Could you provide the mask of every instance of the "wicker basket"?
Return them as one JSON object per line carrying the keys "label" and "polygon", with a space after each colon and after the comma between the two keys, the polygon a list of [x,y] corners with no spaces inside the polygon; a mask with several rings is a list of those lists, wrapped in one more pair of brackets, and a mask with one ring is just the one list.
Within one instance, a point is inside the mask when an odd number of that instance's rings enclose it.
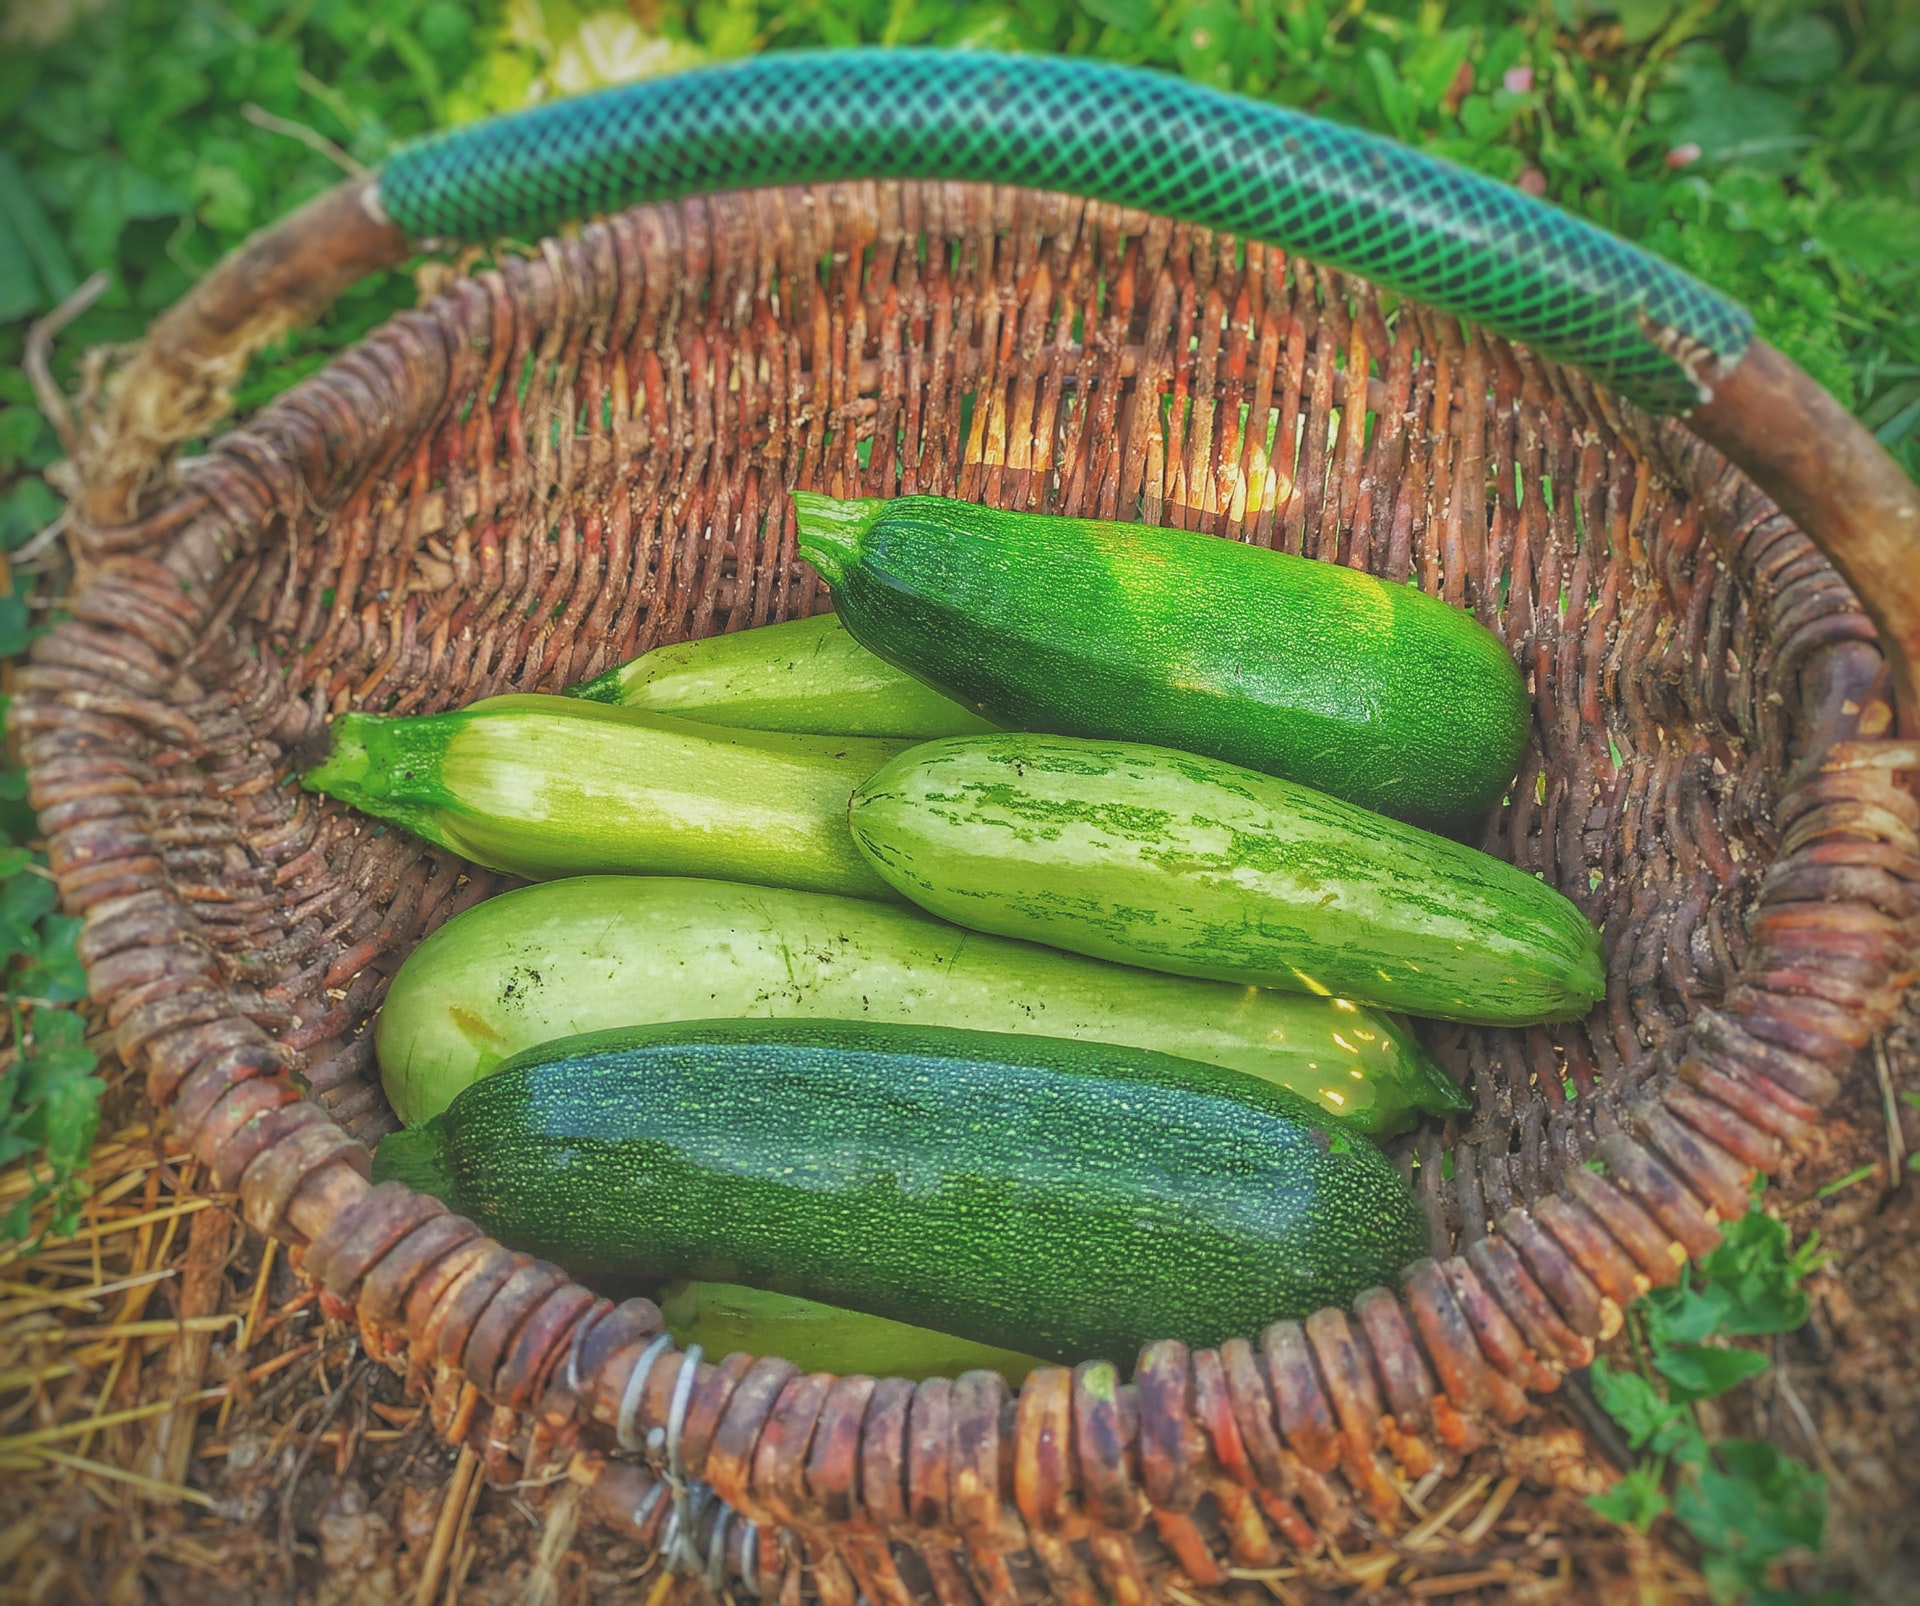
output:
{"label": "wicker basket", "polygon": [[[1895,737],[1893,678],[1916,639],[1913,488],[1797,369],[1757,346],[1688,427],[1651,418],[1525,350],[1276,250],[1062,195],[964,184],[871,182],[739,193],[630,210],[446,287],[189,462],[168,463],[171,444],[215,415],[249,351],[406,246],[352,185],[252,244],[156,328],[89,449],[79,531],[91,572],[65,624],[38,645],[15,711],[60,886],[121,1053],[253,1226],[290,1244],[367,1345],[430,1394],[435,1424],[503,1479],[571,1455],[600,1515],[718,1583],[797,1601],[1147,1600],[1165,1577],[1201,1585],[1406,1518],[1395,1482],[1456,1461],[1591,1357],[1638,1293],[1673,1280],[1833,1098],[1913,974],[1920,812],[1898,773],[1920,767],[1920,744]],[[1545,875],[1606,927],[1609,997],[1584,1024],[1552,1030],[1434,1029],[1428,1041],[1475,1097],[1473,1114],[1411,1137],[1433,1255],[1354,1303],[1208,1350],[1154,1343],[1117,1394],[1047,1366],[1013,1395],[990,1373],[920,1383],[798,1374],[783,1361],[682,1356],[646,1300],[613,1306],[398,1185],[368,1186],[365,1144],[391,1129],[366,1031],[394,969],[428,932],[504,883],[287,784],[337,711],[432,711],[505,690],[553,690],[657,644],[819,611],[826,592],[794,554],[790,485],[872,496],[919,490],[1050,512],[1140,516],[1411,579],[1497,630],[1532,677],[1538,718],[1510,803],[1485,821],[1483,846]],[[1884,647],[1823,546],[1876,602]],[[1817,540],[1703,435],[1749,466]]]}

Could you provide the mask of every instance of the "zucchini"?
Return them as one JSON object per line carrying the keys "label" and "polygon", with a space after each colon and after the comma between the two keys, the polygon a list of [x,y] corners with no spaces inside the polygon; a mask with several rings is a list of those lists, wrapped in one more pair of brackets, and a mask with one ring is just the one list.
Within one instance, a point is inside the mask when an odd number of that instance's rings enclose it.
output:
{"label": "zucchini", "polygon": [[1605,992],[1599,934],[1575,905],[1534,877],[1479,851],[1270,776],[1165,748],[1006,733],[925,744],[892,761],[855,792],[849,819],[859,848],[898,890],[936,915],[985,931],[1169,973],[1345,997],[1416,1014],[1483,1024],[1521,1025],[1581,1017]]}
{"label": "zucchini", "polygon": [[593,872],[678,873],[884,898],[893,896],[854,850],[844,822],[851,789],[907,745],[901,741],[729,730],[558,696],[507,695],[438,715],[394,718],[348,713],[334,720],[330,753],[302,782],[489,868],[537,879]]}
{"label": "zucchini", "polygon": [[1468,615],[1414,589],[1347,568],[1186,531],[998,511],[934,497],[844,501],[796,491],[800,550],[830,584],[837,613],[859,643],[1005,728],[1161,744],[1289,778],[1397,818],[1444,825],[1467,821],[1500,799],[1524,748],[1531,713],[1521,674],[1500,641]]}
{"label": "zucchini", "polygon": [[736,1352],[783,1358],[805,1372],[829,1370],[880,1377],[950,1377],[975,1369],[997,1371],[1015,1388],[1041,1360],[1015,1351],[983,1345],[913,1325],[757,1288],[681,1279],[666,1286],[656,1295],[669,1332],[682,1349],[697,1343],[713,1358]]}
{"label": "zucchini", "polygon": [[592,1281],[652,1275],[747,1283],[1054,1359],[1126,1358],[1151,1338],[1211,1344],[1354,1298],[1427,1251],[1427,1231],[1406,1181],[1378,1149],[1288,1093],[1238,1073],[1133,1048],[872,1022],[713,1020],[567,1038],[529,1051],[461,1094],[440,1117],[382,1142],[376,1174],[429,1190],[505,1242]]}
{"label": "zucchini", "polygon": [[990,731],[993,725],[862,648],[831,613],[660,647],[567,691],[572,696],[721,726],[827,735],[848,734],[925,739]]}
{"label": "zucchini", "polygon": [[1416,1108],[1444,1114],[1467,1103],[1409,1035],[1389,1019],[1346,1003],[1123,969],[1041,947],[976,935],[901,905],[671,877],[590,877],[513,890],[472,907],[429,936],[397,971],[376,1026],[377,1054],[389,1103],[408,1125],[425,1120],[506,1058],[547,1040],[584,1031],[717,1016],[866,1018],[1099,1040],[1156,1049],[1258,1075],[1322,1104],[1364,1132],[1391,1133],[1411,1126]]}

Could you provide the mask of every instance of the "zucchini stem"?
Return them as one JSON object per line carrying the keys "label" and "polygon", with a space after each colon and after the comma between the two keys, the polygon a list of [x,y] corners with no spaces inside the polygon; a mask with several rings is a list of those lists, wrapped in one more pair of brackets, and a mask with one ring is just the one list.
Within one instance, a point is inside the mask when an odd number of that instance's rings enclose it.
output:
{"label": "zucchini stem", "polygon": [[857,559],[866,534],[889,505],[882,499],[836,499],[815,493],[796,491],[792,493],[798,529],[797,543],[799,551],[833,587],[840,583],[844,567]]}
{"label": "zucchini stem", "polygon": [[456,1190],[448,1158],[444,1118],[437,1114],[421,1125],[392,1132],[380,1141],[373,1158],[373,1181],[401,1181],[418,1192],[426,1193],[457,1209]]}
{"label": "zucchini stem", "polygon": [[301,777],[303,788],[327,794],[377,817],[393,820],[423,835],[422,822],[433,809],[449,802],[439,774],[449,739],[470,719],[470,710],[460,710],[444,715],[394,718],[354,712],[339,714],[331,726],[331,746],[326,757]]}
{"label": "zucchini stem", "polygon": [[561,695],[617,706],[625,704],[624,672],[639,660],[633,660],[628,663],[613,666],[592,679],[564,688]]}
{"label": "zucchini stem", "polygon": [[304,774],[303,782],[308,788],[339,796],[363,787],[373,767],[373,760],[366,744],[370,717],[353,713],[343,713],[335,718],[330,730],[331,746],[324,760]]}

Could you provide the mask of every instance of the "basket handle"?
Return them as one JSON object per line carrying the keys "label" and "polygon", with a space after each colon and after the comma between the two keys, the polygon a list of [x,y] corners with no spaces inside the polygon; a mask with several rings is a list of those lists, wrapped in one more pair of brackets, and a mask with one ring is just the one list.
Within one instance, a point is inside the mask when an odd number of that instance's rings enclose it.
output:
{"label": "basket handle", "polygon": [[441,135],[397,154],[381,176],[381,203],[408,234],[473,240],[546,234],[567,219],[687,194],[822,180],[909,178],[1011,183],[1082,195],[1270,243],[1370,278],[1575,365],[1642,406],[1664,415],[1697,406],[1714,369],[1736,363],[1752,336],[1745,309],[1661,260],[1515,189],[1361,131],[1159,73],[1085,60],[932,50],[845,50],[772,54],[562,101]]}
{"label": "basket handle", "polygon": [[164,436],[184,393],[197,430],[257,345],[316,313],[358,276],[403,259],[409,239],[535,237],[572,218],[692,193],[843,179],[914,178],[996,182],[1067,191],[1257,239],[1360,274],[1566,362],[1657,415],[1681,414],[1757,481],[1827,553],[1861,596],[1892,665],[1904,731],[1920,735],[1920,494],[1878,443],[1803,372],[1753,335],[1746,310],[1662,260],[1521,192],[1367,133],[1153,72],[1081,60],[928,49],[776,53],[559,102],[447,133],[399,153],[376,179],[340,187],[243,247],[161,320],[114,390],[104,436],[131,431],[126,463],[86,465],[85,523],[125,522],[157,457],[190,429]]}
{"label": "basket handle", "polygon": [[335,186],[254,235],[217,265],[153,323],[128,362],[114,375],[98,415],[88,420],[74,451],[82,489],[75,505],[82,543],[101,555],[139,543],[137,520],[151,509],[175,445],[211,430],[230,410],[232,394],[255,353],[282,334],[315,321],[353,283],[405,260],[412,246],[381,210],[377,174]]}

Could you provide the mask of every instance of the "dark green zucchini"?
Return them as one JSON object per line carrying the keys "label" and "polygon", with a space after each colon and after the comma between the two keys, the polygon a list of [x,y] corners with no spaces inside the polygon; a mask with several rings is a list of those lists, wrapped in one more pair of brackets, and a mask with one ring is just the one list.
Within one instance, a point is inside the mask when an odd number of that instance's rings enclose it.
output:
{"label": "dark green zucchini", "polygon": [[1500,799],[1524,747],[1531,711],[1522,676],[1500,641],[1467,614],[1413,588],[1350,569],[1201,534],[1139,525],[1017,514],[929,496],[847,502],[796,491],[800,551],[830,583],[837,614],[860,645],[1005,728],[1159,744],[1286,777],[1399,819],[1447,826],[1467,821]]}
{"label": "dark green zucchini", "polygon": [[375,1171],[433,1192],[514,1247],[548,1258],[591,1280],[655,1275],[751,1284],[1055,1359],[1130,1358],[1141,1343],[1166,1336],[1206,1345],[1352,1298],[1425,1252],[1426,1231],[1408,1186],[1380,1151],[1301,1100],[1252,1077],[1151,1052],[1080,1042],[874,1023],[729,1020],[665,1025],[565,1039],[525,1053],[459,1095],[441,1117],[382,1141]]}

